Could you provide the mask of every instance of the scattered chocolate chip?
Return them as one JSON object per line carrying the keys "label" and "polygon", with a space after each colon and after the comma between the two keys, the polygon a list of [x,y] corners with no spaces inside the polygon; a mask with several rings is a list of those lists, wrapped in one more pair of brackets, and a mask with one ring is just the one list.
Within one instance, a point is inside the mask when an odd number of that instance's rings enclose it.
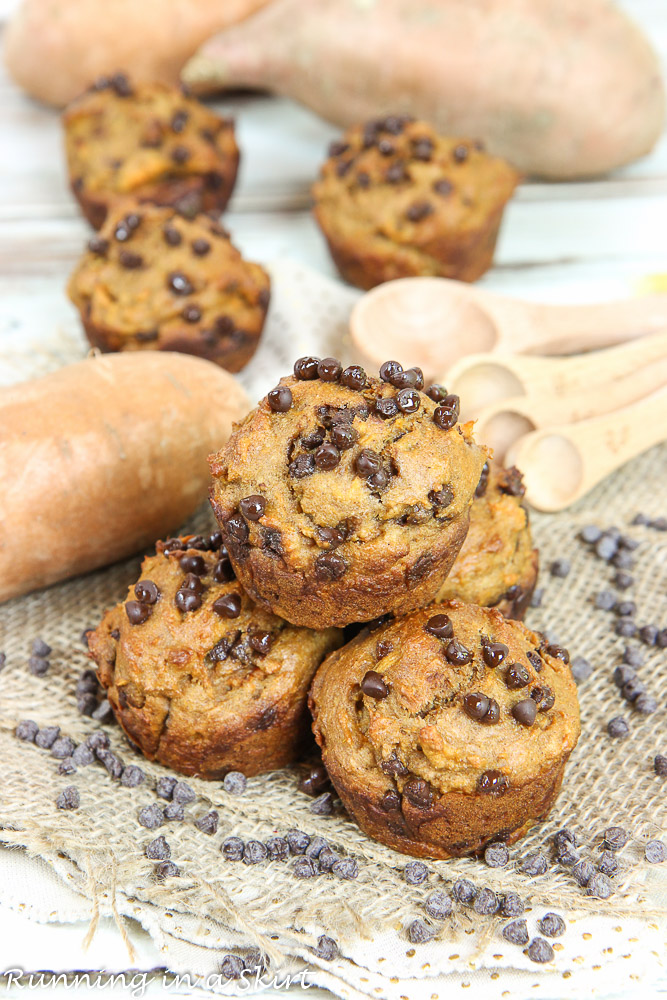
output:
{"label": "scattered chocolate chip", "polygon": [[348,880],[356,879],[359,873],[358,864],[354,859],[344,858],[338,861],[333,865],[331,870],[333,874],[340,878]]}
{"label": "scattered chocolate chip", "polygon": [[178,609],[184,613],[188,613],[196,610],[201,607],[202,601],[200,594],[190,589],[182,588],[176,592],[175,599],[175,604]]}
{"label": "scattered chocolate chip", "polygon": [[452,488],[447,485],[443,485],[440,489],[428,491],[428,501],[435,507],[443,509],[451,505],[454,499],[454,494]]}
{"label": "scattered chocolate chip", "polygon": [[412,885],[418,885],[423,883],[429,877],[429,869],[423,862],[416,860],[407,863],[404,869],[404,878],[407,884]]}
{"label": "scattered chocolate chip", "polygon": [[565,663],[570,663],[570,658],[568,650],[553,642],[546,646],[546,653],[552,657],[561,659]]}
{"label": "scattered chocolate chip", "polygon": [[196,819],[194,824],[197,829],[208,835],[216,834],[218,827],[219,816],[217,811],[212,810]]}
{"label": "scattered chocolate chip", "polygon": [[261,842],[257,840],[249,840],[245,845],[243,851],[243,862],[248,865],[258,864],[265,860],[268,852],[266,846]]}
{"label": "scattered chocolate chip", "polygon": [[334,798],[331,792],[326,791],[316,797],[310,806],[310,811],[317,815],[331,815],[333,812],[333,806]]}
{"label": "scattered chocolate chip", "polygon": [[405,214],[407,219],[413,223],[417,223],[432,214],[434,210],[432,205],[426,200],[418,201],[409,206]]}
{"label": "scattered chocolate chip", "polygon": [[565,922],[561,916],[553,912],[549,912],[542,917],[538,923],[538,927],[541,933],[550,938],[560,937],[565,932],[566,928]]}
{"label": "scattered chocolate chip", "polygon": [[245,845],[242,839],[236,836],[230,836],[224,840],[221,848],[221,852],[227,861],[238,861],[242,859]]}
{"label": "scattered chocolate chip", "polygon": [[310,878],[315,877],[318,873],[318,868],[316,864],[311,858],[303,856],[298,856],[293,860],[292,867],[293,874],[299,878]]}
{"label": "scattered chocolate chip", "polygon": [[52,743],[50,750],[53,757],[61,760],[71,756],[74,751],[76,745],[70,737],[64,736],[60,736]]}
{"label": "scattered chocolate chip", "polygon": [[629,736],[630,730],[627,722],[623,717],[619,716],[611,719],[607,724],[608,735],[614,738],[624,739]]}
{"label": "scattered chocolate chip", "polygon": [[229,619],[233,619],[239,617],[242,606],[242,600],[239,594],[235,593],[231,593],[222,596],[212,603],[212,609],[218,616]]}
{"label": "scattered chocolate chip", "polygon": [[473,908],[475,912],[481,915],[491,915],[498,911],[500,903],[498,897],[494,891],[487,887],[483,887],[477,894],[473,904]]}
{"label": "scattered chocolate chip", "polygon": [[61,810],[75,810],[79,808],[80,804],[80,795],[78,789],[73,784],[65,787],[56,799],[56,807]]}
{"label": "scattered chocolate chip", "polygon": [[560,558],[555,560],[551,563],[550,570],[551,575],[555,577],[564,578],[568,576],[571,570],[571,564],[569,560],[562,558]]}
{"label": "scattered chocolate chip", "polygon": [[35,676],[44,676],[50,670],[50,661],[38,656],[30,656],[28,662],[29,672]]}
{"label": "scattered chocolate chip", "polygon": [[461,878],[455,881],[452,887],[452,895],[457,902],[466,905],[472,905],[477,894],[477,890],[474,884],[469,880]]}
{"label": "scattered chocolate chip", "polygon": [[617,550],[618,546],[617,540],[613,537],[606,534],[603,534],[595,546],[595,552],[597,556],[605,561],[610,561],[614,556]]}
{"label": "scattered chocolate chip", "polygon": [[155,829],[164,823],[164,814],[161,806],[157,803],[153,803],[144,807],[139,811],[138,818],[138,823],[148,829]]}
{"label": "scattered chocolate chip", "polygon": [[51,654],[52,650],[51,646],[47,644],[42,638],[37,638],[32,642],[31,652],[33,656],[44,658],[48,657]]}
{"label": "scattered chocolate chip", "polygon": [[501,911],[502,915],[509,918],[521,916],[525,910],[525,904],[518,894],[513,892],[508,892],[504,897],[501,904]]}
{"label": "scattered chocolate chip", "polygon": [[334,865],[340,860],[339,855],[328,847],[326,847],[319,853],[318,860],[320,870],[324,872],[328,872],[332,870]]}
{"label": "scattered chocolate chip", "polygon": [[548,868],[548,862],[546,857],[542,852],[538,851],[529,855],[523,860],[519,866],[519,871],[523,874],[533,877],[539,876],[545,873]]}
{"label": "scattered chocolate chip", "polygon": [[585,887],[596,872],[596,869],[593,863],[587,859],[581,859],[575,863],[572,869],[572,873],[575,879],[580,885]]}
{"label": "scattered chocolate chip", "polygon": [[107,254],[109,247],[109,240],[99,236],[94,236],[88,241],[87,246],[88,250],[92,253],[99,256],[104,256]]}
{"label": "scattered chocolate chip", "polygon": [[667,777],[667,756],[659,754],[654,757],[653,766],[655,774],[661,777]]}
{"label": "scattered chocolate chip", "polygon": [[339,954],[339,948],[335,941],[331,938],[325,935],[321,935],[318,939],[316,948],[314,950],[314,954],[321,960],[329,962],[335,960]]}
{"label": "scattered chocolate chip", "polygon": [[518,919],[505,926],[502,931],[502,937],[510,943],[522,946],[528,943],[529,937],[527,926],[527,922],[523,919]]}
{"label": "scattered chocolate chip", "polygon": [[451,915],[453,908],[452,899],[445,891],[439,890],[435,890],[428,895],[424,903],[424,909],[427,915],[433,919],[439,920],[443,920]]}
{"label": "scattered chocolate chip", "polygon": [[588,544],[595,544],[602,538],[602,530],[596,525],[589,524],[583,527],[580,532],[580,536],[581,540]]}
{"label": "scattered chocolate chip", "polygon": [[35,744],[42,749],[50,749],[58,738],[60,734],[60,727],[56,726],[47,726],[39,729],[34,739]]}
{"label": "scattered chocolate chip", "polygon": [[588,660],[580,656],[575,656],[571,663],[571,670],[572,676],[576,684],[578,685],[589,678],[592,674],[593,670],[592,666]]}
{"label": "scattered chocolate chip", "polygon": [[23,720],[17,724],[15,731],[16,738],[25,742],[34,742],[39,729],[38,725],[33,720]]}
{"label": "scattered chocolate chip", "polygon": [[132,270],[140,268],[144,263],[143,258],[139,253],[124,249],[119,252],[119,263],[126,269]]}
{"label": "scattered chocolate chip", "polygon": [[607,876],[601,872],[596,872],[588,881],[586,887],[588,895],[597,897],[603,899],[607,899],[612,895],[614,890],[613,885]]}
{"label": "scattered chocolate chip", "polygon": [[554,952],[552,946],[544,939],[540,937],[535,937],[530,943],[526,951],[528,957],[532,962],[543,964],[554,960]]}
{"label": "scattered chocolate chip", "polygon": [[397,394],[396,403],[400,411],[408,415],[415,412],[420,408],[420,399],[419,392],[414,389],[403,389]]}
{"label": "scattered chocolate chip", "polygon": [[333,552],[326,552],[318,556],[315,561],[315,577],[322,582],[329,582],[340,578],[346,571],[346,564],[342,557]]}
{"label": "scattered chocolate chip", "polygon": [[289,853],[289,848],[286,840],[279,836],[273,836],[267,840],[266,845],[268,860],[283,861],[287,860]]}
{"label": "scattered chocolate chip", "polygon": [[618,860],[613,852],[605,849],[600,856],[598,863],[598,870],[608,876],[612,876],[617,873],[619,866]]}
{"label": "scattered chocolate chip", "polygon": [[510,855],[506,844],[498,842],[487,846],[484,852],[484,860],[487,865],[494,868],[499,868],[504,867],[508,864]]}
{"label": "scattered chocolate chip", "polygon": [[453,184],[446,178],[442,178],[435,181],[432,186],[433,191],[438,194],[446,197],[453,191]]}
{"label": "scattered chocolate chip", "polygon": [[435,935],[435,929],[426,924],[423,920],[417,918],[409,924],[407,931],[407,935],[410,942],[414,944],[428,943]]}
{"label": "scattered chocolate chip", "polygon": [[186,805],[192,802],[196,799],[196,793],[188,783],[184,781],[178,780],[172,790],[172,800],[181,804]]}
{"label": "scattered chocolate chip", "polygon": [[663,863],[667,858],[667,849],[661,841],[657,840],[652,840],[647,843],[644,850],[644,856],[647,862],[654,864]]}
{"label": "scattered chocolate chip", "polygon": [[[448,394],[446,389],[444,386],[436,384],[430,384],[425,390],[425,394],[433,401],[437,403],[441,402]],[[481,472],[483,477],[485,468],[487,471],[487,480],[488,478],[488,461]]]}

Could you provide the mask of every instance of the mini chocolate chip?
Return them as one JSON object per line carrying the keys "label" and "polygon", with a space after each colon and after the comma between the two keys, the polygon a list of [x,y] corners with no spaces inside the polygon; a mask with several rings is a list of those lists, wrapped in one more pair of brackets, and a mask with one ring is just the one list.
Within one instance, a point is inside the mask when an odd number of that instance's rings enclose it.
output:
{"label": "mini chocolate chip", "polygon": [[489,699],[484,695],[480,693],[472,693],[465,696],[462,701],[462,705],[464,710],[469,717],[478,721],[482,719],[486,714],[489,708]]}
{"label": "mini chocolate chip", "polygon": [[146,776],[144,771],[136,765],[129,765],[124,768],[121,778],[120,783],[123,787],[134,788],[140,786],[145,780]]}
{"label": "mini chocolate chip", "polygon": [[521,863],[519,867],[520,872],[529,876],[534,877],[544,874],[548,868],[548,862],[546,857],[542,852],[538,851],[527,856]]}
{"label": "mini chocolate chip", "polygon": [[247,780],[244,774],[238,771],[229,771],[225,776],[223,780],[223,787],[226,792],[230,794],[237,795],[243,794],[246,789]]}
{"label": "mini chocolate chip", "polygon": [[578,685],[589,678],[592,674],[593,668],[589,661],[583,657],[579,656],[575,656],[571,663],[571,670],[572,676],[576,684]]}
{"label": "mini chocolate chip", "polygon": [[64,736],[59,736],[53,743],[50,749],[51,751],[51,755],[55,758],[61,760],[72,756],[76,746],[74,742],[70,737]]}
{"label": "mini chocolate chip", "polygon": [[424,626],[424,630],[440,638],[451,638],[453,635],[453,626],[449,617],[445,614],[438,614],[429,618]]}
{"label": "mini chocolate chip", "polygon": [[421,809],[429,809],[433,802],[433,795],[432,790],[428,782],[420,778],[412,778],[404,784],[403,795],[414,807]]}
{"label": "mini chocolate chip", "polygon": [[242,601],[240,595],[236,593],[232,593],[221,596],[212,605],[212,610],[221,617],[230,619],[237,618],[240,614],[242,606]]}
{"label": "mini chocolate chip", "polygon": [[422,389],[424,384],[423,373],[421,369],[413,367],[413,368],[401,370],[393,373],[389,380],[394,387],[398,389]]}
{"label": "mini chocolate chip", "polygon": [[629,573],[623,570],[619,570],[614,576],[612,582],[619,590],[626,590],[633,586],[635,581],[633,576]]}
{"label": "mini chocolate chip", "polygon": [[333,444],[340,450],[347,450],[355,445],[358,439],[358,433],[353,427],[346,424],[334,424],[331,429],[331,439]]}
{"label": "mini chocolate chip", "polygon": [[653,766],[655,774],[660,777],[667,777],[667,756],[658,753],[654,758],[653,762]]}
{"label": "mini chocolate chip", "polygon": [[454,499],[454,494],[452,488],[447,485],[443,485],[440,489],[428,491],[428,499],[434,507],[443,508],[450,506]]}
{"label": "mini chocolate chip", "polygon": [[667,849],[663,843],[659,840],[652,840],[647,843],[644,850],[644,856],[647,862],[651,864],[658,864],[667,860]]}
{"label": "mini chocolate chip", "polygon": [[181,804],[186,805],[192,802],[196,799],[196,794],[192,788],[187,782],[178,779],[172,791],[172,800]]}
{"label": "mini chocolate chip", "polygon": [[392,397],[383,397],[375,401],[375,410],[382,419],[392,419],[397,416],[399,409],[396,399]]}
{"label": "mini chocolate chip", "polygon": [[484,853],[484,861],[489,867],[500,868],[505,867],[509,862],[509,851],[505,843],[496,842],[487,846]]}
{"label": "mini chocolate chip", "polygon": [[604,590],[596,593],[594,600],[594,605],[596,609],[603,610],[612,610],[616,603],[616,595],[612,592],[614,591]]}
{"label": "mini chocolate chip", "polygon": [[405,214],[407,219],[413,223],[417,223],[432,214],[434,210],[432,205],[426,200],[418,201],[409,206]]}
{"label": "mini chocolate chip", "polygon": [[185,555],[179,559],[180,568],[187,574],[193,574],[198,577],[206,573],[207,566],[203,557],[199,555]]}
{"label": "mini chocolate chip", "polygon": [[651,623],[640,628],[639,633],[639,638],[645,645],[652,646],[656,645],[659,633],[659,628]]}
{"label": "mini chocolate chip", "polygon": [[513,892],[508,892],[504,897],[501,906],[501,911],[504,917],[517,917],[524,913],[525,909],[525,904],[518,894]]}
{"label": "mini chocolate chip", "polygon": [[518,702],[511,708],[511,714],[517,722],[524,726],[529,727],[534,724],[537,714],[537,706],[531,697]]}
{"label": "mini chocolate chip", "polygon": [[139,625],[144,623],[150,618],[152,610],[151,607],[139,601],[132,600],[125,603],[125,608],[128,619],[132,625]]}
{"label": "mini chocolate chip", "polygon": [[179,589],[184,590],[191,590],[198,594],[202,593],[204,589],[204,585],[198,575],[192,572],[188,572],[182,581]]}
{"label": "mini chocolate chip", "polygon": [[268,393],[267,399],[269,407],[275,412],[283,413],[288,411],[292,405],[293,399],[291,390],[285,386],[277,386]]}
{"label": "mini chocolate chip", "polygon": [[416,137],[412,140],[413,146],[413,155],[415,159],[427,162],[431,160],[434,148],[434,143],[430,137],[425,136],[423,137]]}
{"label": "mini chocolate chip", "polygon": [[191,246],[193,253],[197,256],[205,256],[210,252],[211,248],[210,242],[203,238],[197,238],[191,242]]}
{"label": "mini chocolate chip", "polygon": [[329,144],[328,151],[328,157],[336,157],[347,151],[349,148],[349,143],[341,140],[334,140]]}
{"label": "mini chocolate chip", "polygon": [[598,870],[608,876],[612,876],[618,872],[619,864],[615,856],[611,851],[605,850],[602,853],[598,862]]}
{"label": "mini chocolate chip", "polygon": [[250,840],[244,845],[243,856],[243,862],[248,865],[258,864],[265,860],[267,856],[267,849],[262,842],[255,840]]}
{"label": "mini chocolate chip", "polygon": [[453,906],[451,898],[445,891],[439,890],[435,890],[428,895],[424,903],[424,909],[427,915],[433,919],[439,920],[443,920],[452,914]]}
{"label": "mini chocolate chip", "polygon": [[141,580],[135,585],[134,589],[137,600],[145,605],[151,605],[155,604],[160,596],[160,591],[156,584],[150,580]]}
{"label": "mini chocolate chip", "polygon": [[433,420],[440,429],[447,430],[451,429],[458,420],[460,412],[460,401],[458,396],[449,393],[436,408],[433,415]]}
{"label": "mini chocolate chip", "polygon": [[520,689],[530,683],[531,678],[527,669],[521,664],[517,662],[510,665],[507,669],[504,677],[505,683],[509,689]]}
{"label": "mini chocolate chip", "polygon": [[189,149],[183,145],[177,145],[172,150],[170,155],[173,162],[179,165],[186,163],[189,159],[191,154]]}
{"label": "mini chocolate chip", "polygon": [[371,449],[363,448],[354,460],[354,467],[357,475],[365,479],[381,470],[381,461],[379,455]]}
{"label": "mini chocolate chip", "polygon": [[403,161],[399,160],[390,165],[386,171],[384,176],[387,183],[395,184],[400,183],[409,179],[409,174]]}
{"label": "mini chocolate chip", "polygon": [[453,191],[453,185],[447,178],[442,178],[435,181],[432,186],[433,191],[442,196],[447,196]]}
{"label": "mini chocolate chip", "polygon": [[38,656],[30,656],[28,662],[28,664],[30,673],[36,676],[44,676],[48,671],[50,667],[50,661]]}
{"label": "mini chocolate chip", "polygon": [[628,600],[626,601],[619,601],[614,608],[616,614],[620,616],[628,616],[636,614],[637,607],[634,601]]}
{"label": "mini chocolate chip", "polygon": [[572,874],[576,881],[582,886],[586,886],[596,872],[595,866],[589,859],[581,859],[574,864],[572,870]]}
{"label": "mini chocolate chip", "polygon": [[194,611],[201,607],[202,601],[200,594],[190,589],[180,589],[176,592],[175,599],[175,605],[182,612],[186,613]]}
{"label": "mini chocolate chip", "polygon": [[16,738],[22,741],[29,742],[34,742],[39,729],[38,725],[33,720],[23,720],[17,724],[15,731]]}
{"label": "mini chocolate chip", "polygon": [[163,229],[163,237],[166,243],[171,246],[178,246],[182,241],[182,235],[178,230],[171,225],[165,225]]}
{"label": "mini chocolate chip", "polygon": [[208,835],[212,835],[217,832],[219,819],[218,812],[212,809],[211,811],[203,815],[196,819],[194,824],[197,829]]}
{"label": "mini chocolate chip", "polygon": [[404,413],[408,414],[416,412],[420,406],[420,400],[419,391],[412,389],[403,389],[397,394],[396,403],[399,409]]}
{"label": "mini chocolate chip", "polygon": [[607,899],[613,894],[614,890],[613,885],[607,876],[600,872],[596,872],[589,880],[586,887],[588,896],[589,895],[603,899]]}
{"label": "mini chocolate chip", "polygon": [[474,884],[469,880],[462,878],[457,880],[453,883],[452,890],[452,895],[456,901],[465,905],[472,905],[477,894],[477,890]]}
{"label": "mini chocolate chip", "polygon": [[389,695],[389,690],[384,680],[380,674],[373,670],[368,670],[364,675],[360,684],[361,691],[368,696],[378,700],[384,699]]}
{"label": "mini chocolate chip", "polygon": [[136,269],[142,266],[144,262],[143,258],[140,254],[124,249],[119,252],[119,261],[122,266],[127,269]]}
{"label": "mini chocolate chip", "polygon": [[188,277],[182,272],[179,271],[169,272],[167,279],[167,286],[169,290],[178,295],[187,295],[192,294],[194,288]]}
{"label": "mini chocolate chip", "polygon": [[168,802],[164,809],[164,813],[165,821],[174,822],[181,822],[184,820],[185,816],[184,806],[180,803]]}
{"label": "mini chocolate chip", "polygon": [[597,556],[605,561],[611,560],[617,551],[618,546],[617,539],[607,534],[603,534],[595,546],[595,552]]}
{"label": "mini chocolate chip", "polygon": [[602,530],[596,525],[589,524],[582,527],[579,536],[581,540],[588,544],[594,544],[598,542],[602,536]]}
{"label": "mini chocolate chip", "polygon": [[481,915],[491,915],[498,911],[500,904],[498,897],[494,891],[488,887],[484,887],[478,892],[473,904],[473,908],[475,912]]}
{"label": "mini chocolate chip", "polygon": [[164,815],[162,807],[157,803],[153,803],[142,808],[138,814],[138,823],[148,829],[155,829],[164,823]]}
{"label": "mini chocolate chip", "polygon": [[445,649],[444,655],[448,662],[460,666],[471,662],[473,658],[473,654],[458,640],[454,638],[450,641]]}
{"label": "mini chocolate chip", "polygon": [[434,402],[439,403],[448,395],[447,390],[443,385],[431,384],[424,390],[426,395]]}
{"label": "mini chocolate chip", "polygon": [[[492,668],[498,667],[504,660],[509,653],[509,649],[504,643],[496,642],[485,642],[482,648],[482,656],[486,665]],[[518,666],[518,664],[513,664],[513,666]]]}
{"label": "mini chocolate chip", "polygon": [[365,189],[370,186],[370,178],[369,174],[365,171],[359,171],[356,177],[356,181],[359,187]]}
{"label": "mini chocolate chip", "polygon": [[379,372],[380,376],[383,381],[391,383],[394,375],[397,373],[402,371],[403,369],[399,362],[393,360],[389,360],[381,365]]}
{"label": "mini chocolate chip", "polygon": [[388,759],[380,762],[380,767],[383,772],[389,776],[394,777],[403,777],[409,775],[409,770],[405,764],[397,757],[395,751],[392,751],[392,753]]}
{"label": "mini chocolate chip", "polygon": [[452,154],[454,161],[458,163],[462,163],[468,159],[469,152],[468,147],[462,144],[458,144],[453,148]]}
{"label": "mini chocolate chip", "polygon": [[367,375],[363,368],[357,365],[353,365],[346,368],[342,373],[340,377],[341,384],[356,391],[364,389],[367,383]]}
{"label": "mini chocolate chip", "polygon": [[301,454],[289,464],[289,474],[291,478],[300,479],[306,478],[314,473],[316,466],[314,457],[310,454]]}
{"label": "mini chocolate chip", "polygon": [[322,380],[328,382],[334,382],[340,379],[342,372],[342,367],[340,363],[337,359],[328,356],[318,363],[317,370],[318,377]]}
{"label": "mini chocolate chip", "polygon": [[239,503],[239,508],[241,512],[246,519],[254,522],[259,520],[265,513],[267,502],[262,495],[254,494],[242,499]]}
{"label": "mini chocolate chip", "polygon": [[75,810],[79,808],[80,804],[80,794],[75,785],[70,785],[65,787],[56,800],[56,807],[61,810]]}
{"label": "mini chocolate chip", "polygon": [[630,733],[630,730],[627,722],[623,717],[619,716],[611,719],[607,724],[607,730],[610,737],[624,739],[628,737]]}
{"label": "mini chocolate chip", "polygon": [[481,774],[478,780],[478,787],[481,793],[499,796],[506,793],[508,786],[508,780],[500,771],[492,769],[488,769]]}
{"label": "mini chocolate chip", "polygon": [[510,943],[522,946],[528,943],[529,937],[526,919],[518,919],[505,926],[502,931],[502,937]]}
{"label": "mini chocolate chip", "polygon": [[87,246],[89,251],[99,256],[105,256],[109,248],[109,240],[98,236],[93,236],[88,242]]}
{"label": "mini chocolate chip", "polygon": [[389,640],[379,640],[376,645],[376,656],[378,660],[384,658],[388,653],[392,651],[394,647],[392,642]]}
{"label": "mini chocolate chip", "polygon": [[305,356],[298,359],[294,365],[294,374],[297,379],[302,380],[315,380],[318,376],[318,366],[320,359],[313,356]]}
{"label": "mini chocolate chip", "polygon": [[380,807],[387,812],[394,811],[400,809],[401,803],[401,798],[398,792],[394,790],[388,790],[383,796],[380,802]]}
{"label": "mini chocolate chip", "polygon": [[358,876],[358,864],[354,859],[344,858],[338,861],[332,866],[331,870],[333,874],[340,878],[348,880],[356,879]]}
{"label": "mini chocolate chip", "polygon": [[407,931],[407,937],[412,944],[417,944],[426,943],[432,940],[436,933],[434,928],[429,926],[421,918],[417,918],[409,924]]}
{"label": "mini chocolate chip", "polygon": [[530,943],[526,951],[528,958],[535,963],[543,964],[554,960],[554,952],[552,946],[544,939],[536,936]]}
{"label": "mini chocolate chip", "polygon": [[327,552],[318,556],[315,562],[315,575],[317,579],[323,582],[329,582],[340,578],[345,572],[347,567],[345,562],[340,556],[333,552]]}
{"label": "mini chocolate chip", "polygon": [[314,460],[318,469],[327,471],[332,470],[340,463],[340,452],[333,444],[325,443],[319,447],[315,453]]}
{"label": "mini chocolate chip", "polygon": [[263,656],[267,655],[271,650],[273,643],[273,639],[270,632],[263,630],[257,630],[252,633],[249,638],[249,641],[251,648]]}

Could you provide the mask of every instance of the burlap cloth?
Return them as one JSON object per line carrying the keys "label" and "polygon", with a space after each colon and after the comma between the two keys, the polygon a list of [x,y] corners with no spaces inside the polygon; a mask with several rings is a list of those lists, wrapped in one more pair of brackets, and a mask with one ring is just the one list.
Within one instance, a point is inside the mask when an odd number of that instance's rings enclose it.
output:
{"label": "burlap cloth", "polygon": [[[627,642],[613,634],[614,615],[592,608],[591,595],[608,585],[613,572],[576,539],[583,523],[625,528],[638,510],[654,517],[667,514],[667,447],[662,445],[625,466],[577,504],[559,516],[533,514],[532,525],[544,568],[563,555],[573,562],[567,579],[555,579],[543,568],[544,604],[529,613],[529,624],[551,631],[573,653],[588,657],[595,671],[580,687],[582,736],[568,767],[563,789],[550,818],[511,850],[511,865],[498,871],[472,859],[433,862],[427,884],[408,887],[402,873],[408,859],[366,838],[343,813],[319,817],[310,812],[311,799],[297,790],[296,771],[288,769],[249,780],[245,795],[229,796],[217,782],[190,781],[198,795],[182,823],[169,823],[154,834],[137,824],[138,809],[156,800],[154,781],[166,770],[138,758],[116,726],[106,726],[114,751],[145,769],[149,782],[132,791],[113,782],[100,765],[83,768],[69,779],[60,775],[48,752],[18,741],[12,731],[22,717],[58,726],[78,742],[97,726],[76,712],[75,687],[79,672],[89,664],[79,637],[137,576],[138,558],[0,607],[0,645],[8,660],[0,679],[0,840],[44,861],[89,910],[92,934],[99,917],[113,914],[122,929],[126,918],[139,920],[163,950],[166,966],[198,976],[216,972],[221,955],[234,947],[259,946],[274,970],[310,969],[310,979],[343,996],[413,997],[414,979],[433,1000],[452,987],[474,986],[486,996],[507,995],[509,969],[513,990],[561,996],[620,989],[657,975],[665,947],[665,867],[644,863],[643,844],[666,833],[666,784],[652,772],[653,755],[667,751],[667,650],[649,648],[639,674],[660,703],[660,711],[644,718],[622,701],[611,675]],[[273,268],[274,300],[264,344],[243,380],[253,398],[261,394],[304,352],[346,354],[346,320],[357,293],[285,262]],[[566,915],[569,930],[556,944],[556,959],[544,971],[501,937],[502,918],[481,918],[462,906],[442,925],[434,942],[411,946],[404,929],[418,915],[427,892],[463,876],[503,893],[514,889],[528,902],[531,937],[544,907]],[[545,875],[532,879],[517,871],[521,859],[547,841],[564,824],[577,829],[587,857],[598,854],[603,829],[618,824],[631,831],[612,898],[603,901],[587,896],[567,868],[553,864]],[[263,840],[292,826],[326,838],[339,851],[358,860],[360,873],[354,882],[328,875],[302,881],[293,876],[290,863],[268,862],[255,866],[223,861],[219,845],[228,834]],[[640,543],[632,595],[639,608],[637,620],[667,625],[667,535],[642,526],[627,528]],[[85,348],[74,319],[36,354],[29,343],[3,350],[2,381],[16,380],[83,355]],[[165,833],[183,877],[156,884],[143,847],[158,833]],[[48,676],[36,678],[26,669],[30,646],[38,634],[53,646]],[[332,963],[316,958],[312,949],[323,932],[338,941],[342,956]],[[71,782],[80,789],[81,808],[73,813],[55,810],[59,791]],[[211,807],[220,811],[220,827],[212,838],[201,833],[192,821]],[[620,713],[630,721],[631,738],[615,741],[606,734],[606,721]],[[198,529],[210,515],[202,509],[195,522]],[[15,890],[8,902],[19,904]]]}

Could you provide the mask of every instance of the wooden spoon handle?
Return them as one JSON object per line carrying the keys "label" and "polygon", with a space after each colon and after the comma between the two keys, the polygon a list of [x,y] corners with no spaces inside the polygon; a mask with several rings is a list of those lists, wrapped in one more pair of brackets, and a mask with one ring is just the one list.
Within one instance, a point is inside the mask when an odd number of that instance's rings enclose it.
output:
{"label": "wooden spoon handle", "polygon": [[567,354],[605,347],[641,337],[667,327],[667,295],[662,294],[602,304],[575,306],[543,305],[524,303],[522,320],[513,324],[499,324],[501,331],[497,345],[499,349],[517,352],[544,354]]}
{"label": "wooden spoon handle", "polygon": [[552,511],[563,509],[586,493],[603,478],[632,458],[667,438],[667,385],[644,399],[610,413],[573,424],[554,426],[528,434],[518,440],[507,452],[506,463],[517,465],[524,474],[527,500],[538,509]]}

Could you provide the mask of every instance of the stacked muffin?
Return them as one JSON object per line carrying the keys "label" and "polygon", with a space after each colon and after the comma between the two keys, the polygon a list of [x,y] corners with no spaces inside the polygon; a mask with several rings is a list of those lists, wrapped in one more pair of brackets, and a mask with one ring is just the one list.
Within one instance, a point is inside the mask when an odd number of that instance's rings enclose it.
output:
{"label": "stacked muffin", "polygon": [[[160,544],[125,603],[109,612],[89,643],[119,723],[148,756],[190,774],[216,778],[235,768],[253,774],[287,764],[297,753],[306,728],[306,695],[309,684],[313,730],[332,781],[347,810],[370,836],[411,854],[440,857],[479,851],[491,840],[513,841],[549,812],[579,732],[578,706],[567,653],[500,612],[522,612],[534,584],[537,566],[516,472],[489,469],[487,451],[474,443],[471,424],[459,424],[459,400],[439,386],[425,387],[421,370],[387,361],[376,378],[355,365],[344,369],[335,358],[304,357],[237,427],[226,446],[211,458],[211,500],[220,528],[212,537],[175,539]],[[359,635],[344,646],[342,628],[354,624]]]}

